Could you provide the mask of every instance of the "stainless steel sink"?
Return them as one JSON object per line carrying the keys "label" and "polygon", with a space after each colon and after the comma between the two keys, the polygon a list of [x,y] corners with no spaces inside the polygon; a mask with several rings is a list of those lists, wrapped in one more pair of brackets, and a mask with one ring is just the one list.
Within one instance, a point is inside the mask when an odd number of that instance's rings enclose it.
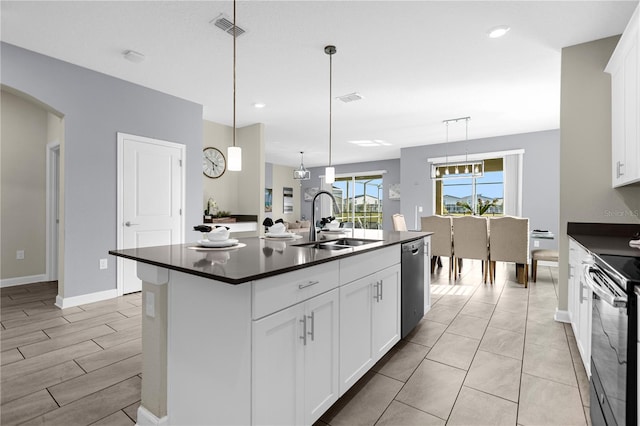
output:
{"label": "stainless steel sink", "polygon": [[359,247],[380,242],[381,240],[364,239],[354,238],[339,238],[341,239],[329,240],[325,241],[304,243],[294,245],[298,247],[303,247],[319,249],[332,250],[339,250],[346,249],[354,247]]}

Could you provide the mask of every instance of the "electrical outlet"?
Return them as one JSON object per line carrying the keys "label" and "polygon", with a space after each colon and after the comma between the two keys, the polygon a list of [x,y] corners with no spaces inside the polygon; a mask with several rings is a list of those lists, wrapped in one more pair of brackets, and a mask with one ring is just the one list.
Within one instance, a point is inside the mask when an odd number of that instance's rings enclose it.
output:
{"label": "electrical outlet", "polygon": [[19,260],[23,260],[25,258],[25,254],[24,250],[17,250],[16,253],[16,259]]}
{"label": "electrical outlet", "polygon": [[423,207],[421,206],[418,207],[418,212],[421,213],[423,212]]}
{"label": "electrical outlet", "polygon": [[106,259],[100,259],[99,264],[100,269],[107,269],[108,267],[108,259],[104,258]]}
{"label": "electrical outlet", "polygon": [[540,246],[540,242],[536,240],[534,240],[534,247],[536,248]]}

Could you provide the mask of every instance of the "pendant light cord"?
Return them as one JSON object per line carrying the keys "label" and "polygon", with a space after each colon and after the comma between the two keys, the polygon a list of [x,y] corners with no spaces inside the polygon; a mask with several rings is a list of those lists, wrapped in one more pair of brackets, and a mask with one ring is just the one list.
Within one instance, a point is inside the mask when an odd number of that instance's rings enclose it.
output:
{"label": "pendant light cord", "polygon": [[331,167],[332,151],[332,94],[332,57],[333,53],[329,53],[330,61],[330,67],[329,90],[329,167]]}
{"label": "pendant light cord", "polygon": [[236,13],[236,0],[234,0],[233,5],[233,146],[236,147],[236,40],[237,36]]}

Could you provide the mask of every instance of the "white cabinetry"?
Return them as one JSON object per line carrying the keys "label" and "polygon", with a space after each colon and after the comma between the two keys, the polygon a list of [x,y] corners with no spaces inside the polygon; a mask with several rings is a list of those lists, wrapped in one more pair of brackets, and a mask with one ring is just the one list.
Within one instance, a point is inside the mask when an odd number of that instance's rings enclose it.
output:
{"label": "white cabinetry", "polygon": [[338,303],[339,297],[338,290],[335,289],[253,322],[253,375],[252,380],[253,414],[253,424],[313,424],[338,398]]}
{"label": "white cabinetry", "polygon": [[639,65],[640,49],[640,5],[634,13],[617,46],[605,70],[611,74],[612,108],[612,186],[616,187],[640,181],[640,69]]}
{"label": "white cabinetry", "polygon": [[[340,291],[340,391],[341,395],[369,370],[391,347],[400,340],[401,322],[400,299],[400,282],[399,247],[394,247],[391,252],[387,249],[374,252],[357,264],[361,269],[368,270],[384,269],[341,286]],[[349,269],[353,266],[349,265],[341,268],[341,278],[350,276]]]}
{"label": "white cabinetry", "polygon": [[339,322],[338,262],[333,262],[321,267],[314,267],[254,282],[254,295],[252,337],[252,420],[254,425],[273,424],[312,424],[338,399]]}
{"label": "white cabinetry", "polygon": [[573,239],[569,239],[569,271],[568,294],[568,302],[572,327],[580,355],[587,372],[590,376],[591,323],[592,315],[592,292],[583,279],[583,261],[590,253]]}

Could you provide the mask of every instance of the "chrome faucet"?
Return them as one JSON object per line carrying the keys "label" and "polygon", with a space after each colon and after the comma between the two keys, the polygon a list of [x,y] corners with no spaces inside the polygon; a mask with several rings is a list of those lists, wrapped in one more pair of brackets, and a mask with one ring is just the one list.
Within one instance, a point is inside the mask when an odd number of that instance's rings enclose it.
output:
{"label": "chrome faucet", "polygon": [[329,192],[325,190],[321,190],[316,193],[312,200],[311,224],[310,229],[309,237],[309,241],[317,241],[317,235],[315,221],[315,204],[316,200],[321,194],[325,194],[329,196],[332,200],[334,208],[334,215],[340,214],[341,210],[336,201],[333,195]]}

